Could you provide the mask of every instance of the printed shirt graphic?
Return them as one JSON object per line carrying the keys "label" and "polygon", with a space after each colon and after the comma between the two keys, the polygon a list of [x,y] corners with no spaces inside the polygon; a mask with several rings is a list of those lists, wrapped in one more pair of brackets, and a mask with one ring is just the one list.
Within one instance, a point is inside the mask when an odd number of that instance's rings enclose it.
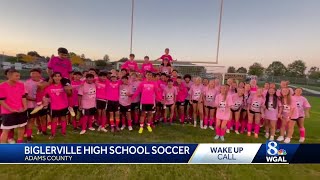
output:
{"label": "printed shirt graphic", "polygon": [[204,105],[207,106],[212,107],[216,107],[215,100],[216,95],[217,97],[217,91],[213,88],[214,89],[205,88],[204,93],[203,91],[204,101]]}
{"label": "printed shirt graphic", "polygon": [[[19,111],[23,110],[23,104],[22,99],[26,92],[24,84],[20,82],[18,82],[14,85],[11,85],[7,82],[3,82],[5,83],[0,84],[0,99],[4,100],[4,101],[11,109]],[[11,114],[11,112],[6,109],[2,106],[1,107],[1,114]]]}
{"label": "printed shirt graphic", "polygon": [[307,99],[305,97],[301,96],[294,96],[294,97],[296,101],[298,111],[299,115],[299,117],[305,117],[305,109],[307,108],[311,108],[311,106]]}
{"label": "printed shirt graphic", "polygon": [[203,88],[203,85],[195,85],[195,84],[191,86],[190,92],[191,96],[191,100],[194,100],[199,101],[200,99]]}
{"label": "printed shirt graphic", "polygon": [[[41,80],[37,82],[38,81],[33,81],[32,79],[28,79],[25,83],[25,85],[26,93],[27,93],[29,97],[34,98],[36,99],[37,95],[37,93],[38,85],[43,81]],[[33,101],[27,100],[27,107],[30,108],[34,108],[36,105],[36,101]]]}
{"label": "printed shirt graphic", "polygon": [[242,96],[237,95],[239,94],[234,94],[230,97],[232,97],[233,105],[231,107],[232,110],[238,110],[242,108],[243,107],[243,103],[244,97]]}
{"label": "printed shirt graphic", "polygon": [[81,103],[82,103],[82,107],[81,108],[85,109],[89,109],[97,107],[96,106],[96,86],[93,82],[92,84],[85,83],[79,87],[78,94],[82,96]]}
{"label": "printed shirt graphic", "polygon": [[261,108],[262,108],[264,104],[264,100],[265,101],[263,97],[256,97],[255,95],[251,95],[248,100],[249,109],[255,112],[261,112]]}
{"label": "printed shirt graphic", "polygon": [[281,102],[278,98],[277,101],[277,105],[274,109],[273,105],[274,106],[273,102],[273,98],[271,95],[268,102],[268,107],[266,107],[265,112],[265,117],[263,118],[270,120],[278,120],[278,110],[281,105],[282,107]]}
{"label": "printed shirt graphic", "polygon": [[134,61],[128,60],[121,66],[121,69],[134,70],[138,72],[139,70],[137,63],[137,62],[133,60]]}
{"label": "printed shirt graphic", "polygon": [[123,106],[127,106],[131,105],[131,98],[129,96],[132,92],[132,86],[130,85],[126,85],[122,84],[121,86],[120,84],[120,96],[119,103]]}
{"label": "printed shirt graphic", "polygon": [[225,100],[222,94],[218,94],[215,99],[215,103],[217,107],[217,109],[216,118],[222,120],[230,120],[230,112],[231,114],[230,106],[233,104],[232,99],[230,95],[227,95],[226,99]]}
{"label": "printed shirt graphic", "polygon": [[66,92],[64,91],[64,87],[60,84],[58,85],[52,84],[46,88],[46,96],[50,98],[51,104],[51,109],[54,110],[60,110],[64,109],[68,107],[68,98]]}
{"label": "printed shirt graphic", "polygon": [[72,72],[72,65],[70,60],[68,59],[61,59],[58,57],[55,56],[51,58],[48,64],[48,68],[52,70],[54,72],[60,72],[63,78],[69,78],[69,73]]}
{"label": "printed shirt graphic", "polygon": [[163,94],[165,101],[165,105],[171,105],[175,103],[174,100],[174,96],[177,96],[177,91],[175,87],[170,87],[172,88],[166,87],[163,92]]}
{"label": "printed shirt graphic", "polygon": [[[288,104],[283,103],[282,106],[283,107],[282,112],[282,118],[286,119],[290,118],[291,119],[298,119],[299,117],[299,111],[297,105],[296,99],[293,95],[291,98],[291,102],[292,103]],[[292,116],[290,117],[291,110],[293,110]]]}
{"label": "printed shirt graphic", "polygon": [[163,73],[167,74],[167,75],[171,74],[171,67],[169,66],[161,66],[160,68],[160,72]]}

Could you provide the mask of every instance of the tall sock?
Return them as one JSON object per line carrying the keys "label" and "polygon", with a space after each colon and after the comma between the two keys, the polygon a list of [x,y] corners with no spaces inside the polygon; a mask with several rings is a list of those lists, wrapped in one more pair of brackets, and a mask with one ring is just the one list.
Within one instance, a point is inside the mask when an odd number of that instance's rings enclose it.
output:
{"label": "tall sock", "polygon": [[213,126],[213,122],[214,120],[213,119],[209,119],[209,126]]}
{"label": "tall sock", "polygon": [[305,138],[305,128],[301,128],[299,129],[300,135],[301,138]]}
{"label": "tall sock", "polygon": [[23,139],[18,139],[17,142],[18,144],[23,143]]}
{"label": "tall sock", "polygon": [[132,126],[132,120],[130,118],[128,121],[128,125],[129,127]]}
{"label": "tall sock", "polygon": [[104,128],[105,128],[106,122],[106,118],[107,117],[103,116],[101,118],[101,127]]}
{"label": "tall sock", "polygon": [[57,123],[58,122],[51,122],[51,135],[54,136],[56,135]]}
{"label": "tall sock", "polygon": [[120,121],[119,117],[117,120],[116,118],[116,126],[119,127]]}
{"label": "tall sock", "polygon": [[180,114],[181,123],[184,123],[185,119],[183,118],[185,118],[183,113],[181,116]]}
{"label": "tall sock", "polygon": [[232,120],[229,120],[227,123],[227,129],[230,129],[231,127]]}
{"label": "tall sock", "polygon": [[216,135],[220,136],[221,132],[221,129],[218,127],[216,127],[215,132],[216,130]]}
{"label": "tall sock", "polygon": [[235,124],[235,130],[238,131],[239,131],[240,123],[238,120]]}
{"label": "tall sock", "polygon": [[243,133],[245,129],[246,126],[247,128],[247,121],[243,119],[241,122],[241,133]]}
{"label": "tall sock", "polygon": [[204,126],[207,126],[208,124],[208,118],[206,116],[204,119]]}
{"label": "tall sock", "polygon": [[115,126],[114,119],[111,119],[110,117],[110,124],[113,128]]}
{"label": "tall sock", "polygon": [[91,128],[92,128],[92,127],[94,116],[88,116],[88,127]]}
{"label": "tall sock", "polygon": [[139,114],[138,113],[134,113],[134,123],[137,124],[138,124],[139,118]]}
{"label": "tall sock", "polygon": [[255,134],[259,134],[260,129],[260,125],[259,124],[255,124],[254,132]]}
{"label": "tall sock", "polygon": [[87,125],[89,117],[88,116],[84,116],[81,118],[81,122],[82,130],[86,130],[87,129]]}
{"label": "tall sock", "polygon": [[224,136],[226,132],[226,129],[221,129],[220,132],[220,136]]}
{"label": "tall sock", "polygon": [[61,121],[61,132],[64,136],[66,133],[67,121],[65,120],[63,121]]}
{"label": "tall sock", "polygon": [[126,117],[124,116],[122,116],[122,126],[126,125]]}
{"label": "tall sock", "polygon": [[27,128],[26,131],[27,137],[31,137],[32,135],[32,129]]}
{"label": "tall sock", "polygon": [[247,126],[248,133],[249,131],[251,134],[252,128],[252,123],[248,123]]}

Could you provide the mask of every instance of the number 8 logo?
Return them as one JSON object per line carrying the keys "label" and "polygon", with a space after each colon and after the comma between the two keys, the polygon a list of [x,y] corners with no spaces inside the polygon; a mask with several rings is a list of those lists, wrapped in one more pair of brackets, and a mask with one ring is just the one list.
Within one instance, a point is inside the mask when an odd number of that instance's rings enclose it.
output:
{"label": "number 8 logo", "polygon": [[276,147],[277,147],[277,143],[273,141],[272,141],[267,144],[268,146],[267,154],[268,152],[268,154],[273,156],[276,155],[277,155],[278,151]]}

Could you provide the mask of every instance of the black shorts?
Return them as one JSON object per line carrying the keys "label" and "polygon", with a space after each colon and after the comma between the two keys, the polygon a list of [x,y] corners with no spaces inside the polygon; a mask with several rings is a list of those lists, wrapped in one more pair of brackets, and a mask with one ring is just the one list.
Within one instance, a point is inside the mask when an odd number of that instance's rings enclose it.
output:
{"label": "black shorts", "polygon": [[51,110],[51,116],[52,118],[56,118],[63,117],[69,114],[69,112],[68,108],[64,108],[66,109],[56,110]]}
{"label": "black shorts", "polygon": [[107,106],[107,101],[105,100],[96,100],[97,108],[99,110],[105,110]]}
{"label": "black shorts", "polygon": [[163,108],[163,104],[161,102],[157,102],[156,105],[158,107]]}
{"label": "black shorts", "polygon": [[299,119],[299,118],[295,119],[291,119],[289,120],[297,122]]}
{"label": "black shorts", "polygon": [[38,111],[38,112],[34,114],[30,114],[33,110],[33,108],[28,108],[27,111],[28,117],[29,119],[34,118],[40,117],[39,116],[39,112],[41,111]]}
{"label": "black shorts", "polygon": [[238,112],[241,110],[239,109],[235,110],[231,109],[231,110],[233,113]]}
{"label": "black shorts", "polygon": [[140,105],[140,103],[138,102],[134,103],[131,103],[131,111],[134,111],[139,109]]}
{"label": "black shorts", "polygon": [[247,112],[247,110],[245,109],[241,109],[241,112]]}
{"label": "black shorts", "polygon": [[185,106],[187,106],[191,103],[190,102],[189,100],[185,100],[184,103]]}
{"label": "black shorts", "polygon": [[38,115],[38,117],[40,117],[48,115],[49,110],[47,107],[46,109],[42,109],[37,113]]}
{"label": "black shorts", "polygon": [[88,109],[83,109],[82,111],[82,115],[87,116],[94,116],[96,113],[96,108],[92,108]]}
{"label": "black shorts", "polygon": [[155,105],[151,104],[142,104],[141,109],[143,111],[154,111],[153,106]]}
{"label": "black shorts", "polygon": [[260,114],[262,112],[257,112],[250,110],[248,111],[252,114]]}
{"label": "black shorts", "polygon": [[119,110],[119,102],[117,101],[108,101],[107,106],[107,111],[112,112],[120,111]]}
{"label": "black shorts", "polygon": [[192,103],[196,103],[195,104],[199,102],[196,100],[192,100]]}
{"label": "black shorts", "polygon": [[28,115],[27,111],[19,113],[3,114],[2,115],[2,120],[1,129],[13,129],[26,126],[27,125]]}
{"label": "black shorts", "polygon": [[120,105],[120,112],[122,113],[131,112],[131,105],[127,106],[124,106]]}
{"label": "black shorts", "polygon": [[204,107],[207,108],[210,110],[214,109],[212,110],[214,110],[218,109],[216,107],[206,106]]}
{"label": "black shorts", "polygon": [[181,102],[177,101],[176,104],[177,107],[184,106],[185,104],[185,102]]}
{"label": "black shorts", "polygon": [[174,104],[170,104],[165,106],[168,108],[171,108],[173,105]]}
{"label": "black shorts", "polygon": [[60,81],[63,86],[70,86],[71,85],[71,81],[70,80],[66,78],[62,78],[61,81]]}

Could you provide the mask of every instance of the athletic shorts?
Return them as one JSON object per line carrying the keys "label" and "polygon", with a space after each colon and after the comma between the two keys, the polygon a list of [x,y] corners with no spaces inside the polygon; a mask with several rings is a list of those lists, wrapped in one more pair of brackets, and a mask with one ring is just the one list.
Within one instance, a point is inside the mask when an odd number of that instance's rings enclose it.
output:
{"label": "athletic shorts", "polygon": [[185,104],[185,102],[181,102],[177,101],[176,104],[177,107],[184,106]]}
{"label": "athletic shorts", "polygon": [[165,106],[168,108],[171,108],[173,105],[174,104],[170,104]]}
{"label": "athletic shorts", "polygon": [[299,118],[295,119],[291,119],[289,120],[297,122],[299,119]]}
{"label": "athletic shorts", "polygon": [[88,116],[94,116],[96,113],[96,108],[91,108],[89,109],[83,109],[81,113],[83,114],[81,115]]}
{"label": "athletic shorts", "polygon": [[45,116],[49,114],[49,109],[47,108],[43,109],[45,108],[41,109],[37,114],[38,114],[38,118],[39,117]]}
{"label": "athletic shorts", "polygon": [[206,106],[204,107],[207,108],[210,110],[214,109],[214,110],[218,109],[216,107]]}
{"label": "athletic shorts", "polygon": [[120,105],[120,112],[122,113],[131,112],[131,105],[127,106],[124,106]]}
{"label": "athletic shorts", "polygon": [[184,103],[185,106],[187,106],[191,103],[190,102],[189,100],[185,100]]}
{"label": "athletic shorts", "polygon": [[233,113],[241,111],[240,110],[240,108],[236,110],[231,109],[231,110]]}
{"label": "athletic shorts", "polygon": [[107,111],[112,112],[120,111],[119,110],[119,102],[117,101],[108,101],[107,106]]}
{"label": "athletic shorts", "polygon": [[56,110],[51,110],[51,116],[52,118],[56,118],[63,117],[69,114],[69,112],[68,108],[64,108],[66,109]]}
{"label": "athletic shorts", "polygon": [[2,115],[2,120],[1,129],[13,129],[26,126],[27,125],[28,115],[27,111],[19,113],[3,114]]}
{"label": "athletic shorts", "polygon": [[161,102],[157,102],[156,104],[156,108],[157,107],[163,108],[163,104]]}
{"label": "athletic shorts", "polygon": [[192,100],[192,103],[196,103],[195,104],[199,102],[196,100]]}
{"label": "athletic shorts", "polygon": [[34,118],[40,117],[39,116],[39,110],[38,112],[34,114],[30,114],[33,110],[35,108],[28,108],[27,111],[28,117],[29,119]]}
{"label": "athletic shorts", "polygon": [[138,102],[134,103],[131,103],[131,111],[134,111],[139,109],[140,105],[140,103]]}
{"label": "athletic shorts", "polygon": [[248,111],[252,114],[260,114],[262,112],[257,112],[250,110]]}
{"label": "athletic shorts", "polygon": [[142,104],[141,106],[141,110],[144,111],[154,111],[153,106],[155,105],[151,104]]}
{"label": "athletic shorts", "polygon": [[96,100],[97,108],[99,110],[105,110],[107,106],[107,101],[105,100]]}
{"label": "athletic shorts", "polygon": [[245,109],[241,109],[241,112],[247,112],[247,110]]}
{"label": "athletic shorts", "polygon": [[70,80],[66,78],[62,78],[61,81],[60,81],[63,86],[70,86],[71,85],[71,81]]}

